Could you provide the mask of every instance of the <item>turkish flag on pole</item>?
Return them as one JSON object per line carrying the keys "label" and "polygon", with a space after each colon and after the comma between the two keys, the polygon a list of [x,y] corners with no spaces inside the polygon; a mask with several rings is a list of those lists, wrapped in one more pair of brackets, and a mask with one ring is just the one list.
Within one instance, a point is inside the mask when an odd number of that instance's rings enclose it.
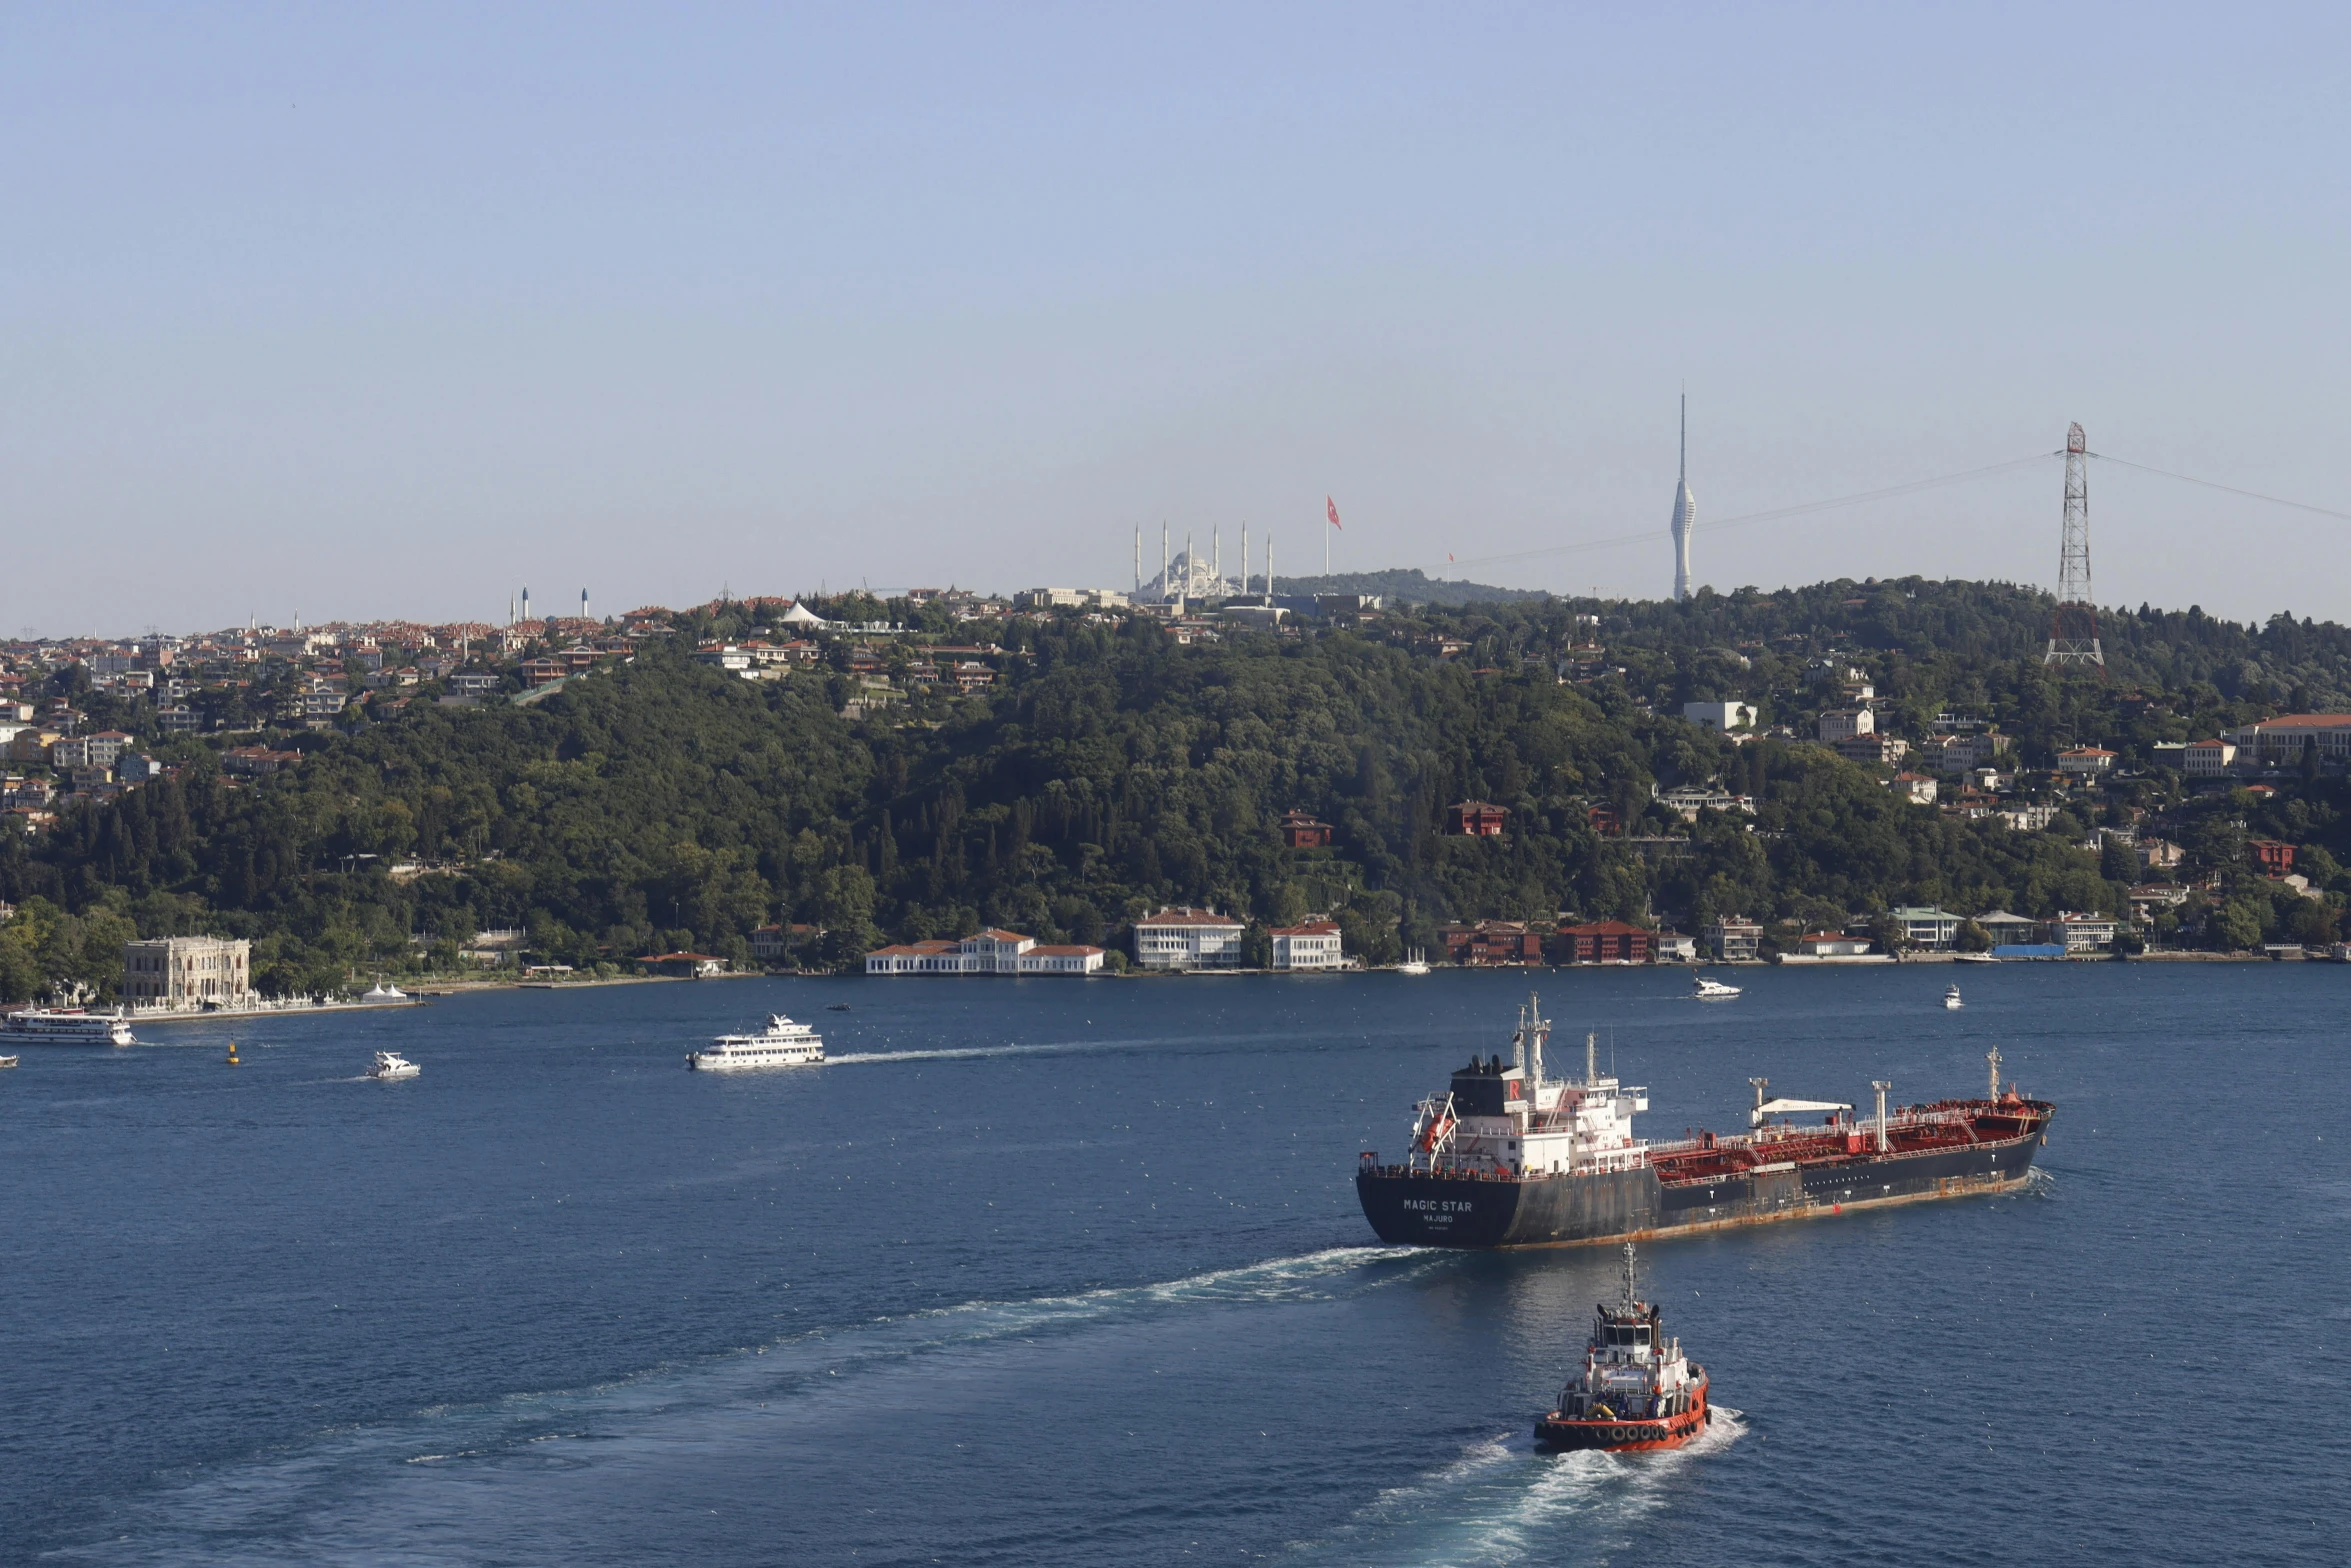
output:
{"label": "turkish flag on pole", "polygon": [[1329,523],[1334,527],[1342,527],[1334,500],[1326,495],[1326,511]]}

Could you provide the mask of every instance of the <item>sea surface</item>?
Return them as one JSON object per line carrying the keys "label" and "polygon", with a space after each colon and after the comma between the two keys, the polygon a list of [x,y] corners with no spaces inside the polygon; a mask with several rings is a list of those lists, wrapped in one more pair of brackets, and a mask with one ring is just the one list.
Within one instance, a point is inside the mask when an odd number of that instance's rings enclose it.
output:
{"label": "sea surface", "polygon": [[[0,1081],[0,1561],[98,1565],[1117,1564],[2339,1563],[2351,1558],[2350,967],[2104,964],[1741,973],[1738,1001],[1696,1004],[1675,970],[1307,978],[758,980],[476,994],[394,1012],[152,1026],[139,1049],[30,1046]],[[1878,1077],[1904,1102],[1980,1090],[1992,1044],[2025,1090],[2061,1106],[2031,1190],[1653,1244],[1643,1278],[1727,1407],[1700,1443],[1664,1456],[1540,1456],[1530,1446],[1619,1263],[1606,1247],[1473,1256],[1379,1246],[1349,1183],[1359,1150],[1401,1151],[1412,1103],[1473,1052],[1498,1052],[1530,986],[1558,1025],[1552,1067],[1580,1066],[1582,1036],[1652,1096],[1649,1136],[1740,1127],[1756,1075],[1779,1093],[1864,1102]],[[717,1076],[683,1069],[686,1049],[778,1009],[821,1026],[834,1059],[824,1067]],[[419,1079],[380,1085],[358,1075],[382,1047],[420,1062]]]}

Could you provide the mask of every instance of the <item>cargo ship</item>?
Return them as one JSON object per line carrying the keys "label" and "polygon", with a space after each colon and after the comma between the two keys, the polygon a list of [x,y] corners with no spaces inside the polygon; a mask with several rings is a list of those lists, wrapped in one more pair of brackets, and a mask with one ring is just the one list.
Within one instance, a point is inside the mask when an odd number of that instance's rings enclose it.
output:
{"label": "cargo ship", "polygon": [[1893,1204],[2012,1191],[2024,1184],[2056,1107],[2000,1085],[1998,1048],[1991,1051],[1988,1096],[1888,1108],[1889,1082],[1876,1081],[1875,1116],[1859,1120],[1851,1103],[1767,1097],[1768,1079],[1749,1079],[1756,1098],[1746,1135],[1698,1134],[1677,1142],[1652,1144],[1634,1137],[1632,1118],[1649,1109],[1648,1091],[1599,1072],[1595,1038],[1587,1036],[1582,1079],[1550,1079],[1543,1066],[1550,1028],[1531,997],[1513,1037],[1513,1059],[1475,1059],[1452,1074],[1448,1089],[1419,1103],[1406,1158],[1384,1163],[1376,1151],[1363,1151],[1355,1178],[1360,1202],[1373,1229],[1386,1243],[1483,1249],[1609,1242],[1828,1215]]}

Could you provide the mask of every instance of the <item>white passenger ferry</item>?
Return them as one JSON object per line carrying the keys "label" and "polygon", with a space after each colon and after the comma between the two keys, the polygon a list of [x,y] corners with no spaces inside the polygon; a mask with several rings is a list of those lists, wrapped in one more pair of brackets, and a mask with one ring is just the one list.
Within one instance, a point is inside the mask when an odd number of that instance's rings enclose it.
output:
{"label": "white passenger ferry", "polygon": [[50,1009],[28,1008],[0,1017],[0,1042],[16,1043],[99,1044],[126,1046],[137,1044],[128,1022],[119,1009],[113,1014],[90,1013],[81,1009]]}
{"label": "white passenger ferry", "polygon": [[687,1066],[700,1070],[721,1071],[820,1063],[825,1059],[822,1041],[809,1025],[797,1023],[782,1015],[771,1015],[765,1030],[758,1034],[716,1036],[709,1047],[686,1056]]}

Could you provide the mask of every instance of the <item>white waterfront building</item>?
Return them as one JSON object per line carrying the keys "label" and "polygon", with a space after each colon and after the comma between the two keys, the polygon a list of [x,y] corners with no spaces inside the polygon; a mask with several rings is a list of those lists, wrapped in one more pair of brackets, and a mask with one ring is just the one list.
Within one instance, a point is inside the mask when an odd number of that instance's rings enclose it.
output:
{"label": "white waterfront building", "polygon": [[134,1006],[185,1008],[205,1006],[244,1007],[255,999],[250,983],[249,942],[208,937],[174,937],[125,944],[122,998]]}
{"label": "white waterfront building", "polygon": [[1038,945],[1032,937],[992,927],[962,941],[934,940],[888,946],[866,955],[865,972],[869,975],[934,974],[1004,974],[1019,975],[1092,974],[1101,970],[1106,951],[1098,947],[1079,945]]}
{"label": "white waterfront building", "polygon": [[1243,962],[1242,941],[1246,922],[1216,912],[1188,907],[1167,908],[1137,920],[1134,926],[1136,961],[1143,968],[1169,970],[1240,968]]}
{"label": "white waterfront building", "polygon": [[1271,965],[1276,970],[1308,971],[1344,968],[1347,964],[1339,924],[1329,920],[1312,920],[1293,927],[1278,927],[1271,930]]}

